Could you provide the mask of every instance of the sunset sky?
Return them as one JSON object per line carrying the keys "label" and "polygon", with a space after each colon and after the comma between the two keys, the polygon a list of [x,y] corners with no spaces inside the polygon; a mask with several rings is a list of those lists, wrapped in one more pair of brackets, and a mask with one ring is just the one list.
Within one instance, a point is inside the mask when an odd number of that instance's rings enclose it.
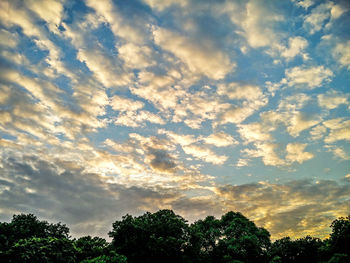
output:
{"label": "sunset sky", "polygon": [[166,208],[171,209],[191,222],[209,215],[218,217],[229,211],[238,211],[271,233],[273,239],[289,236],[296,238],[308,235],[327,237],[330,223],[336,218],[350,214],[350,7],[349,1],[292,0],[288,1],[178,0],[110,0],[65,1],[43,0],[8,1],[2,0],[0,7],[0,221],[8,221],[16,213],[33,213],[41,219],[68,224],[73,236],[92,235],[106,237],[112,223],[126,214],[138,215]]}

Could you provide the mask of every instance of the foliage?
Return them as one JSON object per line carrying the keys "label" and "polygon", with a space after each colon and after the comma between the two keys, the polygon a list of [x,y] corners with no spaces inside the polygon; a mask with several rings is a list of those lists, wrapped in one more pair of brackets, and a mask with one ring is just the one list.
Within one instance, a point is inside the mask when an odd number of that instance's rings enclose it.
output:
{"label": "foliage", "polygon": [[308,236],[303,238],[295,240],[294,241],[287,237],[277,240],[272,244],[271,248],[270,253],[272,257],[279,257],[283,263],[296,262],[301,262],[299,263],[308,262],[306,263],[313,262],[319,262],[321,259],[321,255],[320,250],[323,244],[320,239]]}
{"label": "foliage", "polygon": [[87,260],[93,259],[104,255],[109,252],[110,248],[109,244],[105,239],[98,237],[85,236],[75,240],[75,243],[76,255],[78,262],[79,262],[86,259]]}
{"label": "foliage", "polygon": [[331,235],[330,236],[330,243],[331,249],[333,253],[342,253],[349,254],[350,248],[350,215],[345,218],[342,217],[333,221],[331,225],[332,231]]}
{"label": "foliage", "polygon": [[104,255],[103,255],[90,259],[86,259],[82,261],[80,262],[82,263],[126,263],[128,262],[126,257],[122,255],[120,255],[113,251],[112,251],[108,253],[110,254]]}
{"label": "foliage", "polygon": [[188,240],[187,235],[187,229],[188,227],[185,220],[170,210],[161,210],[153,214],[148,212],[141,216],[137,217],[133,217],[129,215],[124,216],[121,221],[116,221],[113,225],[113,229],[108,235],[113,238],[112,244],[116,250],[116,252],[126,256],[131,263],[136,262],[183,262],[184,260],[183,250]]}
{"label": "foliage", "polygon": [[193,263],[248,263],[252,262],[287,263],[295,262],[300,263],[308,262],[325,263],[345,263],[350,261],[350,216],[334,220],[331,225],[332,232],[329,238],[324,240],[308,236],[294,240],[288,237],[277,240],[271,244],[269,232],[265,229],[257,227],[254,223],[238,212],[228,212],[219,219],[209,216],[190,225],[180,216],[169,210],[161,210],[154,213],[149,213],[136,217],[127,214],[120,220],[113,223],[113,228],[109,235],[112,239],[111,243],[100,237],[85,236],[77,239],[71,239],[68,227],[60,223],[54,224],[38,220],[33,214],[23,215],[14,215],[10,223],[0,222],[0,262],[31,262],[58,263],[62,262],[73,263],[136,263],[140,262]]}
{"label": "foliage", "polygon": [[75,253],[72,241],[66,238],[46,237],[48,238],[33,237],[28,239],[21,239],[13,245],[9,252],[10,258],[10,262],[37,263],[46,263],[52,262],[61,263],[70,263],[75,262]]}

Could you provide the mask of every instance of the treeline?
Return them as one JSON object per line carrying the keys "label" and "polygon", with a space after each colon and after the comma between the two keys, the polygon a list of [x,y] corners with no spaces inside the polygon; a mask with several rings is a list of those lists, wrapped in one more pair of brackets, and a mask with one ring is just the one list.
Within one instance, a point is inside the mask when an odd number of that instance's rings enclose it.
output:
{"label": "treeline", "polygon": [[331,225],[331,234],[329,238],[324,240],[308,236],[300,239],[294,240],[287,237],[271,242],[269,233],[266,229],[257,227],[254,223],[240,213],[234,212],[228,212],[219,219],[209,216],[190,225],[180,216],[169,210],[161,210],[155,213],[148,212],[141,216],[135,217],[126,214],[121,220],[113,223],[112,231],[108,233],[112,240],[109,244],[104,238],[87,236],[76,239],[70,238],[68,226],[60,223],[54,224],[38,220],[34,214],[27,214],[14,215],[11,223],[0,222],[0,262],[30,262],[95,263],[144,263],[153,262],[176,263],[180,262],[197,263],[252,263],[277,263],[302,262],[313,263],[321,262],[336,263],[345,263],[350,262],[350,216],[333,221]]}

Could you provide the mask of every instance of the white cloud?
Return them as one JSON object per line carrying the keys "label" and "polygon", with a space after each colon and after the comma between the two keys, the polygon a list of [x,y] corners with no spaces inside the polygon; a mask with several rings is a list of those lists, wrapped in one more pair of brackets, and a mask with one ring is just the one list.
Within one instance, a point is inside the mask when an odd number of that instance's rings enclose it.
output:
{"label": "white cloud", "polygon": [[139,112],[132,111],[128,111],[120,114],[119,115],[115,121],[115,124],[120,125],[132,127],[145,126],[146,121],[151,123],[163,125],[165,124],[165,121],[159,116],[151,112],[147,111],[137,111]]}
{"label": "white cloud", "polygon": [[325,139],[324,141],[327,143],[333,143],[337,141],[344,140],[350,141],[350,120],[345,120],[342,118],[338,118],[329,120],[323,122],[323,125],[329,129],[330,129],[330,131],[328,135]]}
{"label": "white cloud", "polygon": [[236,165],[238,167],[244,167],[249,165],[249,159],[244,159],[240,158],[237,162]]}
{"label": "white cloud", "polygon": [[150,7],[159,11],[162,11],[171,6],[176,5],[180,6],[181,8],[185,8],[188,4],[188,0],[142,0],[147,3]]}
{"label": "white cloud", "polygon": [[324,28],[328,29],[334,24],[336,19],[340,18],[344,13],[348,11],[348,7],[343,4],[335,4],[329,0],[324,3],[320,4],[311,10],[311,13],[305,16],[303,26],[310,34],[314,34]]}
{"label": "white cloud", "polygon": [[285,161],[278,156],[276,152],[278,145],[274,143],[264,142],[259,142],[254,144],[255,148],[256,149],[246,149],[242,150],[242,153],[246,156],[252,158],[256,158],[261,157],[263,162],[265,165],[276,166],[280,166],[285,165]]}
{"label": "white cloud", "polygon": [[206,76],[216,80],[224,78],[230,71],[234,69],[235,63],[231,62],[228,55],[210,45],[206,46],[205,44],[192,40],[174,32],[161,28],[156,28],[153,32],[155,43],[167,51],[171,52],[185,64],[192,73]]}
{"label": "white cloud", "polygon": [[320,123],[321,119],[317,117],[313,116],[310,116],[300,111],[298,112],[294,112],[291,118],[287,124],[286,122],[288,132],[293,136],[295,137],[299,135],[300,133],[301,132],[314,126]]}
{"label": "white cloud", "polygon": [[256,111],[260,108],[264,106],[268,103],[268,99],[263,93],[259,87],[254,85],[248,85],[233,82],[226,85],[223,84],[218,86],[217,93],[225,98],[226,97],[231,100],[235,100],[238,102],[231,103],[231,106],[224,108],[221,114],[220,113],[218,124],[233,123],[240,123],[250,116]]}
{"label": "white cloud", "polygon": [[348,101],[349,94],[345,94],[338,92],[334,90],[331,90],[324,94],[321,94],[317,96],[320,107],[323,107],[327,109],[334,109],[338,107],[339,105],[343,104],[347,104],[347,99]]}
{"label": "white cloud", "polygon": [[58,1],[50,0],[29,0],[24,2],[28,8],[34,12],[36,14],[42,19],[48,23],[48,26],[51,31],[55,33],[59,33],[58,29],[57,29],[63,17],[63,12],[64,8],[62,2]]}
{"label": "white cloud", "polygon": [[145,21],[139,21],[134,15],[132,18],[124,16],[123,12],[119,11],[116,5],[115,6],[111,0],[102,0],[96,1],[92,0],[88,0],[86,3],[87,5],[95,10],[97,14],[101,16],[108,22],[110,27],[113,34],[133,43],[139,44],[144,43],[147,33],[147,22],[145,25]]}
{"label": "white cloud", "polygon": [[264,97],[260,87],[253,85],[247,85],[234,82],[232,82],[228,84],[222,84],[218,86],[217,93],[222,96],[226,96],[230,99],[235,100],[250,100],[255,101],[253,100],[261,99]]}
{"label": "white cloud", "polygon": [[226,133],[222,132],[217,132],[219,133],[214,133],[208,136],[209,137],[204,137],[203,140],[206,144],[210,144],[215,146],[218,147],[224,147],[236,144],[238,143],[233,137]]}
{"label": "white cloud", "polygon": [[308,43],[306,39],[302,37],[298,36],[296,37],[290,37],[289,40],[289,47],[287,48],[283,48],[281,52],[281,56],[285,58],[287,59],[285,60],[290,60],[294,58],[295,56],[300,55],[305,59],[309,58],[308,57],[306,53],[304,53],[305,48],[308,46]]}
{"label": "white cloud", "polygon": [[155,62],[152,58],[152,49],[147,46],[140,46],[133,43],[128,43],[119,47],[118,46],[119,57],[124,60],[125,63],[128,67],[133,68],[144,68],[155,64]]}
{"label": "white cloud", "polygon": [[335,47],[333,48],[332,53],[333,56],[338,62],[341,66],[346,67],[350,70],[350,39],[349,41],[341,43],[337,43]]}
{"label": "white cloud", "polygon": [[111,100],[110,104],[114,110],[123,111],[135,111],[140,109],[143,108],[144,104],[144,103],[140,101],[136,101],[126,98],[124,98],[116,95],[112,97]]}
{"label": "white cloud", "polygon": [[80,49],[78,52],[77,57],[80,61],[85,63],[88,68],[93,72],[95,76],[105,87],[122,86],[127,85],[130,81],[130,74],[124,71],[124,69],[119,65],[115,63],[115,60],[112,60],[108,55],[103,53],[102,51],[97,49],[91,50]]}
{"label": "white cloud", "polygon": [[297,5],[304,8],[305,9],[307,9],[314,4],[314,1],[312,0],[290,0],[293,2]]}
{"label": "white cloud", "polygon": [[308,160],[313,158],[314,156],[313,154],[309,152],[305,152],[304,149],[305,149],[307,145],[306,144],[296,143],[289,143],[288,145],[287,143],[286,150],[287,154],[286,156],[286,160],[290,162],[297,162],[301,164],[302,163]]}
{"label": "white cloud", "polygon": [[338,146],[334,145],[326,145],[326,149],[327,147],[331,153],[332,152],[334,156],[337,160],[350,160],[350,154],[345,151],[343,147]]}
{"label": "white cloud", "polygon": [[289,69],[285,70],[286,79],[282,80],[282,84],[285,81],[288,86],[301,87],[305,86],[311,89],[322,86],[324,84],[331,81],[331,79],[334,75],[330,69],[324,68],[324,66],[317,66],[313,67],[296,67]]}
{"label": "white cloud", "polygon": [[260,123],[252,123],[248,124],[244,124],[238,125],[238,130],[242,138],[247,142],[253,142],[270,141],[272,138],[268,131],[268,128]]}
{"label": "white cloud", "polygon": [[228,157],[224,155],[218,155],[208,148],[208,147],[197,145],[191,144],[193,145],[189,145],[183,146],[183,149],[185,153],[191,155],[196,158],[200,159],[206,162],[211,163],[218,165],[224,164]]}
{"label": "white cloud", "polygon": [[310,134],[313,140],[318,140],[324,137],[327,132],[327,128],[323,125],[322,124],[315,126],[310,132]]}
{"label": "white cloud", "polygon": [[318,5],[317,7],[313,8],[310,14],[306,16],[305,15],[304,24],[304,28],[309,31],[310,34],[314,34],[322,29],[324,25],[326,20],[330,17],[330,11],[332,6],[332,2],[326,2],[326,3]]}
{"label": "white cloud", "polygon": [[10,32],[4,29],[0,29],[0,45],[4,47],[4,46],[7,47],[13,48],[17,45],[18,41],[18,36],[12,32]]}
{"label": "white cloud", "polygon": [[255,48],[267,46],[271,45],[277,42],[277,37],[275,32],[272,28],[274,23],[283,20],[283,17],[281,15],[277,15],[271,12],[266,7],[261,1],[249,1],[246,6],[246,15],[245,19],[241,22],[244,30],[244,36],[246,37],[247,41],[250,46]]}

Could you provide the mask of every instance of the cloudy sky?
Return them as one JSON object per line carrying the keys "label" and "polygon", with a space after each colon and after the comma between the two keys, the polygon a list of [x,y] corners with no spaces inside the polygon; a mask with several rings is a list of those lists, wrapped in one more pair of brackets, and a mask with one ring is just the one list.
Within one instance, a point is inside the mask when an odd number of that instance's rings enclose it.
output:
{"label": "cloudy sky", "polygon": [[289,235],[294,238],[309,235],[327,237],[331,220],[350,214],[350,22],[350,4],[346,1],[292,0],[288,1],[178,0],[60,1],[48,0],[0,1],[0,221],[8,220],[16,213],[34,213],[41,219],[66,222],[74,236],[89,234],[106,237],[112,223],[127,213],[134,215],[170,208],[192,222],[207,215],[219,216],[230,210],[239,211],[259,225],[268,229],[274,239]]}

